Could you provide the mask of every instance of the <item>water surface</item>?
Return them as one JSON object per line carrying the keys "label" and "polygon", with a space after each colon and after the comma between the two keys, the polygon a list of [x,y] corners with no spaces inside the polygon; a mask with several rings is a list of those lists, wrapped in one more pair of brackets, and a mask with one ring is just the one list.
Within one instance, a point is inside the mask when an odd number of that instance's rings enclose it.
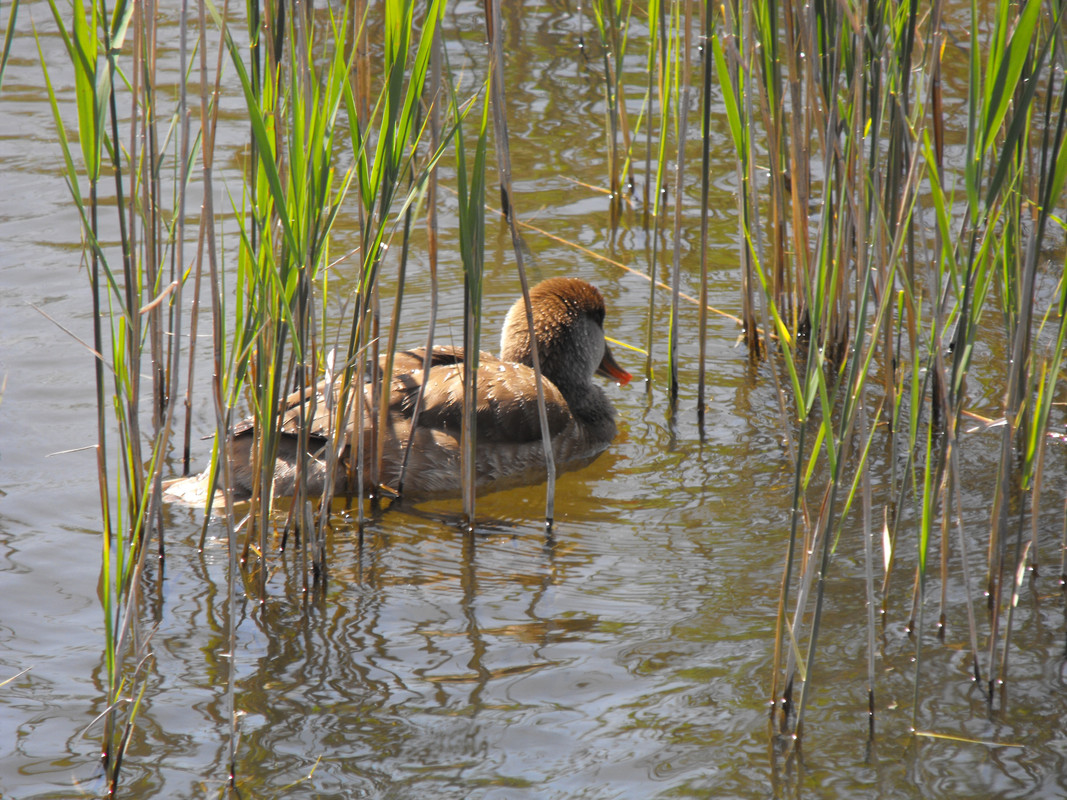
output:
{"label": "water surface", "polygon": [[[709,395],[704,432],[696,423],[696,310],[683,305],[681,400],[673,413],[664,398],[665,336],[655,354],[657,381],[607,389],[620,415],[620,437],[595,463],[558,480],[554,533],[544,533],[542,487],[481,496],[482,532],[467,538],[454,527],[459,504],[443,502],[379,513],[361,535],[340,518],[330,537],[328,591],[305,603],[296,553],[274,556],[266,603],[243,597],[237,608],[238,781],[244,797],[508,798],[793,797],[1067,797],[1063,599],[1050,576],[1025,585],[1017,612],[1006,708],[991,711],[970,681],[963,586],[951,582],[947,642],[925,636],[917,727],[989,744],[912,736],[915,641],[906,632],[909,552],[891,594],[891,614],[877,643],[877,736],[868,741],[863,551],[857,527],[846,532],[834,561],[803,757],[787,763],[767,721],[774,627],[789,518],[792,469],[770,364],[750,364],[731,320],[713,315],[708,337]],[[88,341],[92,322],[77,216],[72,208],[29,23],[34,20],[70,121],[73,90],[46,3],[24,3],[0,106],[0,382],[0,681],[27,670],[0,689],[0,795],[17,799],[101,793],[97,763],[103,690],[103,617],[98,595],[101,542],[94,453],[95,406]],[[526,231],[533,277],[574,274],[598,284],[608,300],[608,334],[641,345],[648,288],[646,281],[564,243],[569,242],[642,270],[646,237],[632,210],[614,235],[607,214],[602,94],[597,60],[586,62],[576,43],[593,28],[565,3],[508,5],[510,119],[519,216],[564,241]],[[200,516],[187,508],[167,509],[167,559],[146,574],[144,618],[155,660],[124,768],[122,791],[127,797],[213,797],[224,787],[228,744],[226,550],[223,528],[213,522],[206,550],[198,551]],[[732,156],[723,124],[715,140],[711,260],[713,305],[736,314],[740,301]],[[965,446],[965,519],[978,575],[998,442],[976,436]],[[486,329],[496,329],[517,291],[508,235],[496,220],[488,225]],[[462,300],[450,197],[445,201],[439,342],[459,338]],[[425,256],[415,250],[401,344],[417,347],[425,336]],[[454,57],[482,58],[478,17],[465,5],[448,16]],[[699,225],[693,210],[683,240],[683,291],[697,293]],[[1064,454],[1053,447],[1046,468],[1046,498],[1064,496]],[[974,381],[975,402],[995,403],[1001,353],[985,353],[990,386]],[[212,431],[204,369],[192,422],[199,436]],[[1056,555],[1062,519],[1051,514],[1040,531],[1045,552]],[[355,209],[339,223],[337,252],[355,247]],[[240,193],[236,157],[219,178],[228,191]],[[631,102],[638,108],[643,53],[635,51]],[[661,292],[655,326],[665,332],[670,308]],[[245,129],[228,126],[225,146],[240,148]],[[620,361],[639,374],[640,358],[619,350]],[[337,280],[351,281],[355,264],[341,264]],[[926,616],[937,615],[933,589]],[[229,207],[223,186],[216,207]]]}

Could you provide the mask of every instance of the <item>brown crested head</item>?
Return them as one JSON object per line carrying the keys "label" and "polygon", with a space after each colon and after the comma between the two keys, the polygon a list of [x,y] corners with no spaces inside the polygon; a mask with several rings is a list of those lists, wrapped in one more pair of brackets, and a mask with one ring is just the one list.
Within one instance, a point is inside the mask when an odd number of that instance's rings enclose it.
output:
{"label": "brown crested head", "polygon": [[[570,387],[586,384],[610,354],[607,350],[602,327],[605,315],[604,299],[598,289],[584,280],[562,277],[545,280],[529,290],[533,314],[535,338],[538,342],[543,374],[566,393]],[[503,360],[532,365],[532,356],[524,303],[521,298],[511,307],[504,324],[501,342],[501,356]],[[620,370],[619,375],[629,376]]]}
{"label": "brown crested head", "polygon": [[[584,318],[601,326],[605,315],[604,299],[595,287],[580,279],[560,277],[548,279],[529,289],[534,325],[535,337],[539,343],[542,362],[561,350],[567,337],[580,328]],[[520,297],[508,312],[503,328],[501,342],[501,356],[503,360],[532,365],[532,357],[524,302]]]}

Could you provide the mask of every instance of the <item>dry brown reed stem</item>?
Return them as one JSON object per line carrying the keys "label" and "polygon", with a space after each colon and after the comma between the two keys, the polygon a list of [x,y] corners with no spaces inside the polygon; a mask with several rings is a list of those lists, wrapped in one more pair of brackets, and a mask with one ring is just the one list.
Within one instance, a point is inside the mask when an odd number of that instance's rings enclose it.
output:
{"label": "dry brown reed stem", "polygon": [[[182,439],[181,476],[189,476],[191,469],[192,408],[192,393],[194,384],[198,333],[203,251],[209,226],[201,213],[198,230],[196,255],[191,270],[193,281],[188,340],[188,357],[185,392],[183,397],[184,423]],[[192,113],[188,106],[188,84],[184,79],[181,83],[179,102],[182,134],[181,175],[188,174],[190,118]],[[187,184],[182,180],[180,190],[176,262],[184,286],[187,274],[184,258],[184,225]],[[181,40],[179,48],[180,71],[183,76],[188,73],[187,54],[188,0],[183,0],[181,16]],[[206,101],[201,97],[201,149],[207,146],[207,129],[203,124]],[[201,78],[206,74],[205,56],[201,58]],[[199,35],[200,50],[205,47],[203,35]],[[216,74],[216,80],[221,78],[221,69]],[[221,61],[222,49],[220,45],[218,57]],[[177,394],[172,394],[171,398],[173,403]]]}
{"label": "dry brown reed stem", "polygon": [[[360,233],[361,271],[348,358],[355,358],[354,369],[351,362],[346,364],[341,389],[341,400],[336,429],[340,431],[350,422],[352,431],[344,445],[356,456],[348,462],[346,505],[350,506],[354,495],[357,518],[357,526],[361,537],[365,526],[364,493],[365,444],[363,435],[354,435],[363,429],[366,410],[362,392],[367,368],[366,345],[370,340],[366,333],[368,281],[368,266],[374,267],[376,254],[369,254],[370,246],[368,211],[361,202],[357,205]],[[353,101],[359,130],[366,131],[369,123],[372,91],[371,80],[370,44],[364,21],[368,18],[368,0],[354,0],[353,28],[349,41],[355,53],[355,65],[351,79]],[[338,448],[331,455],[330,465],[340,456]],[[349,418],[344,417],[347,402]]]}
{"label": "dry brown reed stem", "polygon": [[[758,326],[753,301],[753,240],[747,233],[751,229],[749,217],[752,189],[749,180],[751,173],[747,166],[752,157],[747,138],[738,143],[738,156],[735,161],[736,177],[738,189],[738,225],[741,244],[739,253],[742,288],[742,318],[741,327],[750,353],[759,352],[760,341],[755,332]],[[726,32],[722,38],[722,48],[725,52],[729,73],[729,84],[734,97],[742,97],[741,85],[742,63],[746,55],[738,49],[738,41],[751,41],[751,30],[745,39],[738,3],[734,0],[722,5],[725,15],[724,26]],[[766,311],[764,312],[765,330],[772,331]],[[742,135],[750,129],[749,125],[741,124]],[[754,228],[758,238],[759,230],[758,223]]]}
{"label": "dry brown reed stem", "polygon": [[[383,386],[380,356],[381,317],[380,300],[380,287],[377,278],[381,266],[380,260],[375,269],[375,278],[369,288],[369,349],[366,366],[369,371],[369,380],[371,391],[371,401],[368,412],[372,420],[381,418],[383,407],[387,405],[387,398],[383,397],[383,392],[388,390],[388,386]],[[381,498],[378,489],[382,483],[378,460],[371,458],[369,465],[368,483],[375,488],[371,498],[372,502],[376,502]],[[371,424],[369,450],[372,455],[378,451],[382,428],[377,424]],[[357,388],[356,401],[360,400]],[[359,435],[354,430],[353,435]]]}
{"label": "dry brown reed stem", "polygon": [[[438,216],[437,212],[438,192],[438,169],[435,162],[429,170],[427,196],[427,259],[430,278],[430,302],[423,370],[426,375],[431,365],[434,342],[438,301]],[[430,137],[428,145],[430,152],[437,152],[441,144],[441,108],[443,101],[442,81],[443,77],[443,43],[440,30],[435,30],[431,53],[428,119]],[[405,446],[398,478],[397,491],[402,497],[406,472],[414,437],[409,437]],[[419,386],[411,416],[411,429],[416,430],[424,399],[427,384],[424,380]]]}
{"label": "dry brown reed stem", "polygon": [[[861,499],[862,525],[867,622],[867,671],[868,717],[869,721],[868,736],[874,737],[876,699],[876,658],[877,654],[876,631],[876,598],[874,592],[874,538],[872,489],[869,471],[863,470],[861,476],[862,484]],[[861,404],[859,410],[859,434],[870,444],[875,433],[868,417],[866,406]]]}
{"label": "dry brown reed stem", "polygon": [[[633,189],[632,168],[630,158],[632,142],[625,99],[622,95],[621,70],[625,58],[630,19],[633,11],[632,4],[623,11],[621,2],[614,0],[597,0],[592,7],[601,47],[604,75],[605,121],[608,149],[609,189],[605,191],[609,196],[609,224],[612,238],[616,235],[623,208],[623,172],[627,174],[626,182],[631,193]],[[579,19],[584,22],[584,15],[580,7]],[[623,141],[620,149],[620,133]],[[583,54],[585,55],[583,36]]]}
{"label": "dry brown reed stem", "polygon": [[[222,67],[225,50],[225,26],[221,32],[215,65],[215,82],[210,81],[207,64],[207,36],[205,0],[198,0],[200,96],[200,119],[203,199],[198,236],[192,318],[190,332],[186,430],[190,428],[191,398],[196,348],[201,283],[206,249],[210,292],[209,296],[212,320],[212,356],[213,366],[212,395],[216,429],[215,438],[216,455],[225,445],[229,433],[230,417],[227,411],[226,388],[223,383],[226,374],[222,302],[219,292],[218,248],[216,236],[214,203],[214,151],[218,120],[218,99],[221,94]],[[224,502],[223,514],[230,539],[235,537],[232,482],[225,458],[221,459],[223,468],[221,477],[218,468],[220,459],[212,458],[206,511],[198,546],[203,551],[215,489],[220,480]],[[223,27],[228,19],[228,0],[222,10]]]}
{"label": "dry brown reed stem", "polygon": [[675,48],[681,52],[679,59],[682,81],[680,108],[676,105],[676,111],[680,116],[675,166],[674,233],[672,266],[671,309],[669,328],[668,360],[669,364],[669,398],[672,406],[677,402],[679,385],[677,350],[681,262],[682,210],[684,195],[685,150],[687,141],[690,94],[691,30],[691,2],[686,0],[678,24],[682,29],[682,43],[676,43]]}
{"label": "dry brown reed stem", "polygon": [[[499,183],[504,217],[508,225],[525,309],[528,331],[535,331],[527,277],[524,264],[524,245],[519,234],[512,190],[510,149],[504,87],[504,63],[502,45],[500,0],[485,0],[486,25],[490,50],[490,77],[489,82],[493,114]],[[538,348],[531,349],[532,366],[534,371],[538,413],[541,430],[546,471],[546,528],[551,531],[554,518],[554,500],[556,473]]]}
{"label": "dry brown reed stem", "polygon": [[[477,318],[480,313],[480,296],[479,277],[470,275],[472,271],[469,267],[465,279],[465,293],[463,347],[466,356],[462,375],[463,397],[463,412],[460,441],[461,487],[465,532],[472,535],[476,522],[476,428],[477,358],[470,357],[479,351],[479,334]],[[468,537],[472,542],[474,537]]]}
{"label": "dry brown reed stem", "polygon": [[[635,180],[633,168],[633,136],[630,123],[627,103],[617,100],[615,104],[615,109],[618,120],[618,128],[622,138],[622,151],[625,155],[623,163],[619,165],[620,176],[625,175],[626,193],[632,196],[635,190]],[[619,20],[615,16],[614,8],[609,4],[610,12],[613,16],[612,23],[614,31],[614,43],[611,49],[618,54],[617,61],[621,65],[625,51],[625,43],[629,36],[630,27],[629,23],[633,12],[633,4],[630,0],[626,13],[624,25],[620,26]],[[620,194],[618,201],[618,210],[621,216],[623,198]],[[618,69],[616,66],[614,78],[617,86],[619,81]],[[621,39],[620,32],[625,32]]]}
{"label": "dry brown reed stem", "polygon": [[[385,357],[385,365],[382,370],[383,393],[377,425],[379,430],[387,430],[390,406],[392,405],[391,396],[392,382],[389,377],[393,374],[394,359],[399,336],[400,314],[403,301],[410,233],[413,213],[413,209],[409,207],[405,213],[401,251],[398,261],[397,278]],[[381,476],[384,466],[384,437],[380,435],[377,439],[377,449],[375,455],[376,473]],[[424,359],[424,375],[427,363]]]}
{"label": "dry brown reed stem", "polygon": [[698,307],[697,419],[701,437],[704,437],[708,308],[708,244],[710,180],[711,106],[712,94],[714,15],[706,3],[703,7],[702,62],[701,129],[701,193],[700,216],[700,262],[699,271],[700,287]]}
{"label": "dry brown reed stem", "polygon": [[[226,524],[228,565],[227,578],[227,641],[230,656],[227,660],[226,691],[226,710],[230,731],[227,746],[228,785],[232,790],[236,784],[237,721],[235,693],[236,675],[236,609],[239,548],[233,498],[233,480],[230,463],[225,451],[231,420],[224,382],[227,371],[224,361],[224,326],[213,201],[215,138],[218,121],[218,106],[229,2],[225,0],[221,11],[222,26],[215,66],[215,82],[210,81],[207,59],[207,17],[206,0],[197,0],[199,33],[200,119],[203,199],[195,274],[194,318],[199,295],[205,248],[207,254],[213,343],[212,351],[213,365],[212,395],[216,430],[216,456],[213,460],[208,488],[208,512],[213,498],[216,482],[221,478],[223,501],[223,518]],[[204,549],[209,513],[205,514],[200,540],[200,550]],[[189,381],[191,387],[195,332],[190,340],[190,364]]]}

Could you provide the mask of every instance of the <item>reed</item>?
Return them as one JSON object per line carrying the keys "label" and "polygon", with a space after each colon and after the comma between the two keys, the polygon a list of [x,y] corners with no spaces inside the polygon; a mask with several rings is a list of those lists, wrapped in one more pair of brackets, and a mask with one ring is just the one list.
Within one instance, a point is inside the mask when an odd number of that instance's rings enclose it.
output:
{"label": "reed", "polygon": [[[942,584],[938,634],[945,635],[947,581],[953,562],[965,573],[973,672],[991,704],[1006,677],[1014,601],[1027,564],[1036,568],[1041,463],[1061,350],[1045,346],[1038,361],[1036,318],[1056,330],[1044,337],[1062,343],[1064,287],[1047,309],[1035,309],[1037,275],[1057,271],[1038,257],[1053,211],[1062,198],[1062,141],[1067,95],[1053,63],[1059,56],[1059,6],[991,4],[989,38],[970,47],[967,139],[963,163],[946,163],[941,68],[951,46],[942,28],[940,3],[923,16],[910,4],[799,5],[757,2],[726,5],[721,32],[712,42],[719,83],[736,152],[742,239],[742,307],[751,353],[767,353],[786,375],[795,461],[792,526],[782,581],[773,691],[783,730],[802,731],[811,690],[817,686],[819,628],[834,553],[857,498],[867,585],[871,731],[874,725],[876,604],[886,616],[894,564],[906,548],[916,557],[909,614],[916,649],[914,722],[917,726],[927,593],[935,580]],[[983,587],[971,579],[958,507],[968,377],[977,337],[986,335],[991,304],[1003,321],[1008,350],[997,486],[989,526],[987,576]],[[877,532],[869,455],[880,429],[890,434],[892,479],[883,499],[884,532]],[[763,339],[757,338],[748,291],[750,267],[763,309]],[[988,615],[980,621],[974,609],[981,589],[988,592]],[[949,560],[953,518],[961,552]],[[971,31],[981,30],[979,6],[971,3]],[[877,539],[882,540],[881,573],[875,568]],[[1028,544],[1021,539],[1027,514],[1032,528]]]}
{"label": "reed", "polygon": [[[164,156],[177,142],[169,135],[161,137],[156,122],[162,116],[154,86],[156,41],[154,5],[119,3],[112,11],[101,1],[75,4],[68,25],[56,3],[50,6],[75,74],[78,150],[67,139],[62,101],[56,96],[43,55],[41,63],[63,157],[65,176],[82,223],[93,313],[93,353],[97,404],[97,450],[102,532],[102,601],[105,625],[105,704],[101,753],[108,792],[114,792],[151,663],[148,636],[139,628],[140,582],[150,541],[154,538],[161,558],[164,551],[160,498],[163,458],[170,444],[182,350],[166,343],[179,341],[183,331],[181,266],[175,254],[177,224],[160,185]],[[185,171],[181,170],[174,185],[184,192]],[[119,133],[122,123],[129,126],[126,138]]]}
{"label": "reed", "polygon": [[708,247],[712,118],[711,113],[711,103],[716,52],[712,45],[716,41],[714,37],[714,14],[706,6],[703,10],[703,26],[701,44],[701,163],[700,181],[701,191],[700,214],[700,261],[699,270],[700,290],[698,304],[697,417],[701,438],[705,432],[707,336],[708,314]]}
{"label": "reed", "polygon": [[[504,215],[508,225],[529,330],[535,330],[524,256],[526,249],[520,235],[511,182],[510,138],[508,132],[505,97],[503,44],[500,0],[486,0],[486,23],[489,45],[489,85],[498,175]],[[551,533],[554,517],[556,469],[548,420],[539,349],[535,347],[531,351],[531,364],[535,375],[536,397],[546,470],[546,530]],[[461,195],[461,204],[467,208],[460,216],[461,237],[472,245],[471,253],[478,252],[480,262],[483,234],[474,229],[485,224],[475,219],[484,207],[484,190],[480,202],[475,194],[476,182],[485,181],[478,170],[485,170],[478,163],[478,149],[471,179],[471,190],[465,201]],[[470,511],[467,515],[467,526],[473,528],[473,486],[470,491]],[[479,131],[478,148],[482,148],[487,129],[484,123]],[[463,255],[465,275],[470,274],[467,257]],[[467,397],[476,398],[474,383]],[[476,312],[480,320],[480,300]],[[472,408],[470,420],[474,419]],[[477,268],[480,276],[481,264]]]}
{"label": "reed", "polygon": [[[434,347],[438,292],[438,217],[437,213],[438,193],[438,172],[436,168],[430,168],[427,178],[427,257],[430,281],[430,303],[425,352],[424,371],[429,368],[429,359]],[[435,35],[431,45],[429,76],[429,97],[436,98],[441,97],[444,66],[442,35]],[[442,142],[442,103],[434,101],[430,105],[427,122],[429,133],[428,145],[431,152],[439,152]],[[402,496],[406,472],[412,448],[412,441],[410,437],[403,456],[397,488],[398,493]],[[425,383],[420,386],[412,412],[412,429],[417,426],[425,392]]]}
{"label": "reed", "polygon": [[2,53],[0,51],[0,88],[2,88],[5,69],[9,58],[11,46],[14,37],[19,7],[19,0],[13,0],[8,17],[8,20],[5,28]]}
{"label": "reed", "polygon": [[[648,392],[652,388],[655,329],[654,321],[658,267],[660,255],[659,246],[663,210],[666,206],[666,180],[670,119],[673,95],[671,89],[677,64],[672,55],[671,45],[674,40],[667,22],[667,8],[662,0],[652,0],[649,5],[648,80],[646,102],[648,109],[645,127],[645,173],[643,213],[649,294],[646,321],[646,354],[645,375]],[[659,124],[655,157],[656,169],[652,170],[653,154],[653,97],[657,102]]]}
{"label": "reed", "polygon": [[485,100],[474,153],[474,160],[468,176],[465,141],[462,124],[457,129],[457,187],[459,202],[460,251],[464,275],[464,321],[463,344],[466,357],[463,372],[463,416],[460,439],[463,508],[467,532],[474,530],[476,493],[477,381],[480,347],[482,297],[483,291],[486,170],[486,157],[489,111],[489,103]]}
{"label": "reed", "polygon": [[627,193],[632,193],[634,183],[630,155],[632,143],[627,110],[622,91],[630,23],[633,12],[633,3],[620,0],[594,0],[590,9],[597,32],[601,49],[604,75],[605,121],[609,163],[610,221],[613,230],[620,223],[624,201],[624,185]]}
{"label": "reed", "polygon": [[[439,125],[431,147],[424,140],[427,72],[443,1],[418,10],[415,3],[391,0],[380,5],[385,51],[381,72],[354,74],[366,26],[348,10],[288,14],[284,5],[247,5],[247,47],[238,43],[229,7],[199,2],[193,20],[183,4],[180,26],[180,80],[174,110],[158,108],[155,6],[122,2],[113,10],[96,0],[75,4],[70,12],[51,6],[75,74],[78,147],[67,139],[64,106],[52,88],[47,61],[41,60],[72,196],[83,223],[94,324],[93,342],[97,403],[97,452],[103,534],[102,577],[107,687],[102,752],[108,790],[114,792],[151,661],[148,637],[139,629],[140,578],[152,539],[164,557],[160,484],[186,377],[183,461],[188,470],[197,311],[205,285],[211,309],[213,380],[216,420],[209,498],[220,487],[229,533],[230,642],[233,649],[240,560],[255,567],[247,576],[259,597],[266,595],[266,559],[277,518],[273,513],[273,465],[281,428],[280,398],[288,391],[326,381],[339,383],[333,425],[342,427],[363,405],[361,365],[377,334],[368,326],[386,246],[403,219],[404,241],[430,174],[452,135]],[[229,68],[237,75],[248,114],[251,150],[244,193],[233,202],[238,231],[235,265],[225,269],[218,241],[220,220],[213,202],[215,137],[222,75]],[[333,227],[343,202],[355,195],[361,212],[360,283],[346,351],[327,351],[328,328],[320,308],[330,299],[329,269]],[[305,590],[324,581],[329,496],[314,502],[300,480],[283,529],[299,532]],[[239,522],[226,450],[229,433],[246,401],[255,422],[256,476],[249,513]],[[204,196],[195,256],[187,257],[185,217],[188,181],[197,159]],[[228,693],[232,728],[229,761],[231,787],[236,779],[235,675],[232,662]],[[200,131],[192,132],[186,81],[197,72]],[[184,330],[186,282],[192,286],[192,328]],[[0,80],[15,20],[16,2],[9,17]],[[395,315],[400,315],[404,273],[400,264]],[[362,446],[358,435],[331,453],[331,471],[344,445]],[[347,146],[352,169],[338,169]],[[211,38],[218,33],[218,49],[210,58]],[[198,68],[190,70],[191,53],[199,53]],[[157,120],[174,120],[165,132]]]}
{"label": "reed", "polygon": [[692,3],[687,0],[672,5],[671,26],[671,41],[678,67],[672,71],[673,79],[672,94],[679,98],[672,105],[674,112],[672,116],[676,146],[672,237],[673,241],[671,271],[671,299],[668,335],[668,394],[672,408],[677,402],[679,390],[679,365],[677,347],[680,334],[679,321],[679,310],[681,267],[681,254],[686,164],[686,146],[688,139],[688,116],[690,100],[690,79],[692,56]]}

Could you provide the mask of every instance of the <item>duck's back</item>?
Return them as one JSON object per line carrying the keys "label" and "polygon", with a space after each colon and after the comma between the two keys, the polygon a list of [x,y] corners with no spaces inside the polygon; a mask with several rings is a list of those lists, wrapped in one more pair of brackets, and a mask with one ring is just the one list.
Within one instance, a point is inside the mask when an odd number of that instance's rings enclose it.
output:
{"label": "duck's back", "polygon": [[[404,351],[394,365],[389,414],[393,419],[412,419],[421,384],[426,384],[418,420],[419,426],[459,433],[462,423],[465,363],[463,352],[456,348],[435,348],[428,379],[424,379],[423,362],[425,350]],[[477,394],[476,428],[479,443],[505,443],[520,444],[541,439],[541,429],[536,396],[536,380],[533,370],[526,366],[503,361],[483,351],[479,356]],[[543,381],[549,432],[554,436],[563,432],[573,420],[566,402],[556,387],[547,378]]]}
{"label": "duck's back", "polygon": [[[399,352],[394,361],[386,426],[383,432],[383,482],[395,487],[409,436],[412,441],[404,478],[404,492],[413,495],[453,493],[459,489],[459,460],[463,407],[464,353],[460,348],[440,347],[434,349],[428,374],[423,370],[425,349]],[[544,451],[533,370],[525,365],[507,362],[483,352],[479,354],[476,421],[477,444],[476,471],[479,485],[506,485],[529,482],[544,475]],[[576,423],[563,396],[550,380],[543,380],[548,425],[556,458],[568,462],[600,451],[600,446],[590,453],[581,428]],[[420,388],[426,383],[414,433],[411,428]],[[370,419],[365,423],[365,435],[369,435]]]}

